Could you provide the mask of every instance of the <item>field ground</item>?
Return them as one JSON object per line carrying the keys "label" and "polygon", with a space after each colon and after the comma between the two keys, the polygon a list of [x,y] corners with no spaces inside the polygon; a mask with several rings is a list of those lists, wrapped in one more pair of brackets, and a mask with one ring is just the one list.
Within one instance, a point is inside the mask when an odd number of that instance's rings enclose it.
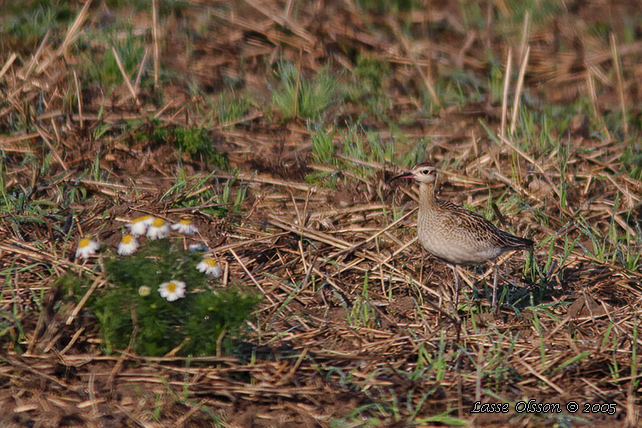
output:
{"label": "field ground", "polygon": [[[4,7],[0,19],[0,333],[0,426],[312,426],[335,427],[378,426],[638,426],[642,421],[640,327],[642,300],[641,228],[642,142],[642,10],[638,1],[438,1],[404,0],[297,1],[115,0],[77,2],[28,0]],[[174,222],[188,216],[201,233],[178,243],[205,242],[221,262],[225,273],[212,287],[258,292],[263,299],[239,330],[203,339],[188,337],[169,352],[143,352],[133,344],[146,327],[135,320],[130,346],[117,347],[101,330],[106,321],[89,308],[116,286],[105,273],[127,222],[146,213]],[[415,238],[415,193],[410,183],[386,184],[389,178],[423,160],[436,163],[444,174],[439,195],[480,213],[508,231],[537,241],[533,254],[515,253],[501,267],[502,309],[496,317],[489,311],[490,266],[460,269],[460,280],[467,283],[457,309],[462,325],[453,322],[452,273],[443,263],[423,253]],[[79,240],[92,235],[102,243],[101,253],[86,260],[74,256]],[[186,349],[200,340],[216,352],[187,355]],[[130,317],[126,310],[106,314],[115,317]]]}

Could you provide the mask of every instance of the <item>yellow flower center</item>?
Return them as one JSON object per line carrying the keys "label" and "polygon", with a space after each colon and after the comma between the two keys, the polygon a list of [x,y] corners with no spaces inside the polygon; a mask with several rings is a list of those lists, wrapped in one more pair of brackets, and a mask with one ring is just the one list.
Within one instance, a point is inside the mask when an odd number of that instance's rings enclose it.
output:
{"label": "yellow flower center", "polygon": [[145,297],[149,295],[151,291],[151,288],[148,286],[141,286],[139,289],[139,295],[143,297]]}
{"label": "yellow flower center", "polygon": [[91,239],[89,238],[84,238],[79,242],[78,246],[81,248],[83,248],[89,246]]}
{"label": "yellow flower center", "polygon": [[203,261],[210,267],[215,267],[218,263],[215,259],[209,258],[207,258]]}
{"label": "yellow flower center", "polygon": [[178,287],[176,283],[172,281],[168,283],[166,288],[168,292],[173,293],[175,293]]}
{"label": "yellow flower center", "polygon": [[137,223],[145,221],[151,218],[151,215],[146,215],[144,216],[139,217],[135,219],[134,219],[132,223]]}
{"label": "yellow flower center", "polygon": [[161,218],[155,218],[152,224],[152,226],[158,228],[162,227],[165,223],[165,221]]}
{"label": "yellow flower center", "polygon": [[130,234],[126,234],[128,235],[123,236],[122,241],[122,243],[126,245],[130,244],[133,238],[134,237]]}
{"label": "yellow flower center", "polygon": [[187,219],[183,219],[179,221],[179,224],[184,225],[190,225],[192,224],[191,220]]}

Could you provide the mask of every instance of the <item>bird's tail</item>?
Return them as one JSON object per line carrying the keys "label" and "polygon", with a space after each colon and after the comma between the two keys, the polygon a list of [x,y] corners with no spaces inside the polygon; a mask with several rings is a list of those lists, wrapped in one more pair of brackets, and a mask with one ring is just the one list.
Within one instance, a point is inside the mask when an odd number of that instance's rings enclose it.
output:
{"label": "bird's tail", "polygon": [[505,235],[503,237],[507,247],[514,249],[532,249],[535,242],[527,238],[520,237],[504,232]]}

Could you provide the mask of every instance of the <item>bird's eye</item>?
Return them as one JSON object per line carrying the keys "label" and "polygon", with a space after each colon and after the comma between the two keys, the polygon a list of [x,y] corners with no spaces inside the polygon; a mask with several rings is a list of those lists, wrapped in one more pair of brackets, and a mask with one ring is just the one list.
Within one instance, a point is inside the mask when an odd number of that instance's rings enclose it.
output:
{"label": "bird's eye", "polygon": [[422,171],[422,174],[427,175],[431,174],[430,173],[430,170],[426,169]]}

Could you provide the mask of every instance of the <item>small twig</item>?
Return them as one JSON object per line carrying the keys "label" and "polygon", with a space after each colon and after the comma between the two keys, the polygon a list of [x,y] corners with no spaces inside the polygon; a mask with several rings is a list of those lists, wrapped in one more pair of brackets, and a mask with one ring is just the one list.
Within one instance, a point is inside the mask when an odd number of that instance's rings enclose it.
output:
{"label": "small twig", "polygon": [[236,253],[232,248],[228,248],[227,251],[230,252],[240,265],[245,272],[268,300],[271,302],[269,303],[275,304],[274,300],[265,291],[245,265]]}
{"label": "small twig", "polygon": [[204,405],[208,404],[208,399],[204,398],[198,403],[192,406],[192,408],[190,409],[178,419],[176,420],[175,425],[175,426],[180,427],[184,426],[190,417],[196,413],[197,412],[201,410]]}
{"label": "small twig", "polygon": [[256,243],[268,240],[272,240],[276,241],[277,239],[290,233],[289,231],[286,232],[276,233],[257,238],[252,239],[242,242],[236,242],[231,244],[227,244],[222,246],[213,248],[211,251],[213,253],[220,253],[231,249],[243,247],[256,244]]}
{"label": "small twig", "polygon": [[[348,253],[355,250],[360,247],[374,240],[382,234],[395,227],[404,220],[411,215],[418,209],[414,208],[389,225],[379,230],[365,240],[357,243],[347,248],[335,253],[329,257],[334,258],[342,254]],[[392,258],[392,256],[386,260],[386,262]]]}
{"label": "small twig", "polygon": [[564,398],[568,396],[566,392],[561,388],[540,373],[535,370],[532,366],[527,363],[522,359],[515,360],[523,365],[528,371],[548,385],[555,390]]}
{"label": "small twig", "polygon": [[[82,327],[76,331],[67,345],[60,351],[59,355],[61,356],[65,354],[75,343],[83,332],[85,331],[85,327]],[[47,350],[44,351],[47,352]]]}
{"label": "small twig", "polygon": [[34,368],[29,364],[24,363],[18,359],[21,357],[13,356],[7,356],[2,358],[3,366],[7,364],[14,367],[19,369],[28,371],[36,375],[48,380],[53,383],[58,385],[67,390],[75,390],[75,388],[68,384],[59,380],[59,379],[55,377],[39,371]]}
{"label": "small twig", "polygon": [[70,325],[75,319],[82,309],[94,291],[96,290],[98,286],[102,285],[106,282],[102,277],[97,277],[94,281],[92,285],[88,290],[80,301],[69,316],[65,323],[66,325]]}

